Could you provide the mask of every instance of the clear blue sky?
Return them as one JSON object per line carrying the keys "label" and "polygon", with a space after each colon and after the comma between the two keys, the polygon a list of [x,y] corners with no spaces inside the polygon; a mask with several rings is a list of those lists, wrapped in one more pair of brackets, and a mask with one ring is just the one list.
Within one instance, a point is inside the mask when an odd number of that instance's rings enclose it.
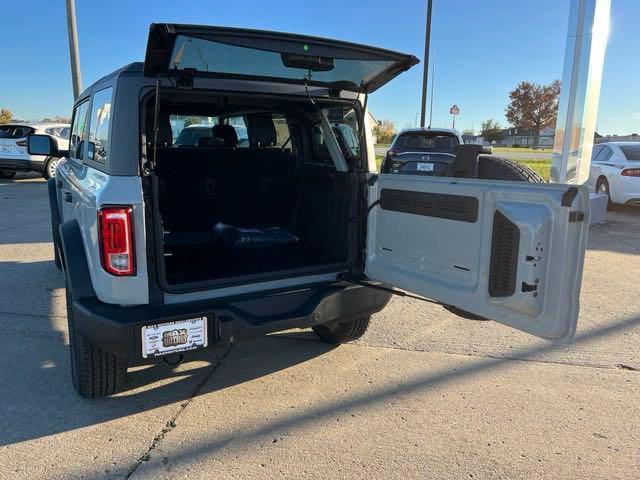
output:
{"label": "clear blue sky", "polygon": [[[374,0],[361,1],[327,0],[312,2],[296,0],[246,0],[231,2],[207,0],[76,0],[83,82],[84,86],[124,64],[143,59],[149,22],[180,22],[279,30],[350,40],[408,52],[422,58],[426,0],[405,0],[401,2]],[[453,102],[461,106],[461,113],[457,125],[461,129],[479,127],[482,120],[493,117],[505,125],[504,110],[510,91],[521,79],[546,83],[561,77],[569,0],[434,0],[433,43],[436,59],[436,91],[434,109],[434,126],[450,125],[448,110]],[[2,2],[3,43],[0,72],[0,107],[10,108],[16,116],[28,119],[69,114],[72,102],[64,0],[32,0],[28,2]],[[613,6],[610,42],[605,70],[598,127],[600,132],[622,134],[640,131],[640,62],[636,59],[640,40],[640,0],[612,0]],[[417,66],[374,94],[369,103],[377,119],[392,119],[398,128],[413,126],[420,108],[421,66]]]}

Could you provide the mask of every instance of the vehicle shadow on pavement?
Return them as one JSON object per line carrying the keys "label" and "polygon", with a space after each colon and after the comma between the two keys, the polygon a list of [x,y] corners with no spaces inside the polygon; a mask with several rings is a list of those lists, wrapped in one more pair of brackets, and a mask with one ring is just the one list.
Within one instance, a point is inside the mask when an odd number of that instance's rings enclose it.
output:
{"label": "vehicle shadow on pavement", "polygon": [[[0,371],[0,409],[4,414],[3,427],[0,431],[0,447],[96,425],[169,406],[172,412],[161,414],[171,416],[180,403],[202,393],[201,388],[230,350],[229,346],[218,347],[189,355],[187,362],[173,367],[163,362],[130,369],[124,391],[113,397],[90,400],[80,398],[73,389],[71,379],[63,274],[55,269],[52,261],[29,262],[5,261],[0,263],[0,328],[6,341],[0,352],[0,361],[4,366]],[[305,342],[305,348],[290,348],[287,355],[253,361],[248,357],[246,366],[238,371],[235,383],[241,383],[309,360],[330,351],[332,347],[325,344]],[[255,351],[264,351],[269,344],[278,341],[272,337],[266,337],[255,342],[246,342],[244,346],[255,344]]]}

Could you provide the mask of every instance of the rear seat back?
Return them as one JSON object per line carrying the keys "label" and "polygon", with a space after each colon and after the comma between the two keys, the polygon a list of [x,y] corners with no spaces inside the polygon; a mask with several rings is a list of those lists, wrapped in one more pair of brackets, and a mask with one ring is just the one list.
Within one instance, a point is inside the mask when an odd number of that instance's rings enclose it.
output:
{"label": "rear seat back", "polygon": [[158,150],[157,173],[161,180],[160,197],[160,210],[163,216],[166,229],[175,231],[210,230],[216,222],[222,222],[237,226],[251,226],[286,225],[292,217],[294,187],[293,183],[294,161],[291,155],[276,148],[194,148],[188,149],[164,148]]}

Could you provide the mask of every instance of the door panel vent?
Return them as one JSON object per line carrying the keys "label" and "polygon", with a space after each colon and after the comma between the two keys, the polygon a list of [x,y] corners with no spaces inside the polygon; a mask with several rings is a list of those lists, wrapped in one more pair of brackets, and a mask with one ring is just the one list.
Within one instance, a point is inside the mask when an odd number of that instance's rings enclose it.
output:
{"label": "door panel vent", "polygon": [[380,205],[383,210],[399,212],[431,217],[474,223],[478,219],[479,200],[474,197],[446,194],[398,190],[394,189],[382,189],[380,197]]}
{"label": "door panel vent", "polygon": [[495,211],[493,222],[489,287],[489,293],[491,297],[505,297],[513,295],[516,289],[517,263],[520,239],[520,232],[518,227],[499,211]]}

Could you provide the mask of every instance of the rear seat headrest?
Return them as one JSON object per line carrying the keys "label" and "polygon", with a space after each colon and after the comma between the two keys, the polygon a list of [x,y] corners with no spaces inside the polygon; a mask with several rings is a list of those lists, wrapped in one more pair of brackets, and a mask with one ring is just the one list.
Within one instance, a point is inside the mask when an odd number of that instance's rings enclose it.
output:
{"label": "rear seat headrest", "polygon": [[237,146],[239,142],[236,131],[234,127],[230,125],[215,125],[212,130],[213,132],[213,137],[218,139],[222,139],[224,143],[224,146],[230,147]]}
{"label": "rear seat headrest", "polygon": [[251,147],[267,147],[276,145],[277,137],[275,127],[272,116],[255,116],[250,118],[249,133]]}

